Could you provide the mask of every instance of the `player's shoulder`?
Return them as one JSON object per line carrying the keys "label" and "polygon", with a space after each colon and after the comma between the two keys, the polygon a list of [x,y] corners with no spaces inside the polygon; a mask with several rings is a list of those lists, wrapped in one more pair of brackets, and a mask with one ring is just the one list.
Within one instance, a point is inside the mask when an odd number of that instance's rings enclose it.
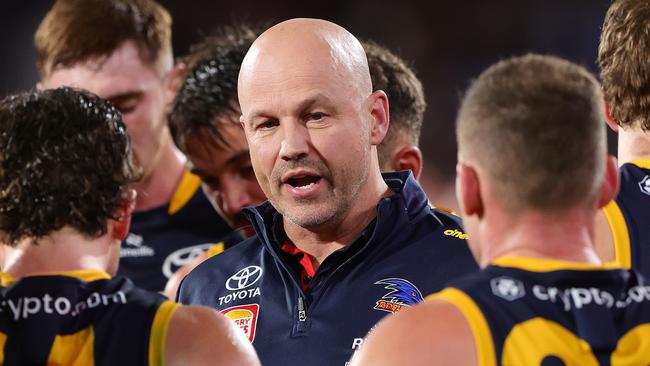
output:
{"label": "player's shoulder", "polygon": [[[233,365],[259,365],[259,361],[250,343],[243,333],[231,321],[210,308],[201,306],[178,306],[170,320],[166,340],[165,360],[167,365],[183,365],[187,364],[198,365],[224,364]],[[214,340],[222,340],[215,343]]]}
{"label": "player's shoulder", "polygon": [[403,310],[392,316],[384,318],[369,335],[358,354],[353,359],[352,365],[393,365],[397,364],[422,365],[476,364],[473,337],[470,326],[463,314],[453,304],[439,300],[433,300]]}

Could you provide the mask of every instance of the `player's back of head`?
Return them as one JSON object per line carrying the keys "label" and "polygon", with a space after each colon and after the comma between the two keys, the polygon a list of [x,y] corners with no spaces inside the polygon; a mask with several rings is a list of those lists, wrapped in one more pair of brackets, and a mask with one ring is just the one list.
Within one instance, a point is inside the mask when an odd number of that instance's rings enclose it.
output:
{"label": "player's back of head", "polygon": [[120,114],[113,106],[88,92],[64,87],[40,92],[28,92],[7,97],[0,102],[0,187],[0,231],[3,242],[12,245],[24,237],[41,238],[68,225],[89,238],[101,237],[106,231],[107,220],[111,219],[129,191],[129,185],[138,179],[139,173],[132,163],[130,141]]}
{"label": "player's back of head", "polygon": [[511,212],[530,209],[551,211],[578,205],[594,206],[598,197],[603,178],[606,154],[604,123],[604,111],[599,84],[587,70],[575,64],[552,56],[528,55],[502,61],[490,67],[471,85],[462,102],[457,121],[457,135],[460,160],[476,162],[493,183],[494,192]]}
{"label": "player's back of head", "polygon": [[34,36],[37,56],[37,65],[43,80],[58,66],[68,66],[91,59],[96,59],[100,62],[126,41],[134,41],[139,50],[141,59],[162,73],[172,67],[173,59],[171,41],[171,18],[167,10],[153,0],[57,0],[40,24]]}

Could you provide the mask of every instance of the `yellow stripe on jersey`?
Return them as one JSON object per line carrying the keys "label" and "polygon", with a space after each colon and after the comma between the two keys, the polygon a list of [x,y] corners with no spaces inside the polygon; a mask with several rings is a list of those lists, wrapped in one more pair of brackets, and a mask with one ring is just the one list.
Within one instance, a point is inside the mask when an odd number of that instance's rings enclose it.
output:
{"label": "yellow stripe on jersey", "polygon": [[220,242],[211,247],[207,250],[208,258],[210,258],[219,254],[223,252],[225,248],[224,243],[225,242]]}
{"label": "yellow stripe on jersey", "polygon": [[[79,279],[85,282],[90,282],[102,279],[110,279],[111,277],[109,274],[103,271],[89,269],[87,270],[64,271],[60,272],[46,272],[32,273],[24,277],[51,276],[60,276],[71,277]],[[0,286],[6,286],[10,285],[15,282],[16,282],[16,278],[9,274],[4,272],[0,272]]]}
{"label": "yellow stripe on jersey", "polygon": [[186,170],[185,171],[181,181],[176,189],[170,202],[168,208],[168,214],[172,215],[179,211],[186,205],[196,192],[199,188],[201,184],[200,178]]}
{"label": "yellow stripe on jersey", "polygon": [[4,358],[5,360],[4,354],[4,350],[7,339],[7,335],[3,333],[0,332],[0,365],[4,365]]}
{"label": "yellow stripe on jersey", "polygon": [[546,272],[562,270],[603,270],[620,268],[620,265],[616,263],[595,264],[548,259],[511,256],[506,256],[494,260],[491,264],[502,267],[508,267],[521,269],[533,272]]}
{"label": "yellow stripe on jersey", "polygon": [[93,328],[91,326],[70,335],[57,335],[54,341],[49,355],[47,364],[52,365],[89,366],[94,364],[94,343],[95,341]]}
{"label": "yellow stripe on jersey", "polygon": [[631,269],[631,246],[629,234],[626,222],[621,210],[617,203],[613,200],[602,209],[609,224],[613,236],[614,242],[616,262],[617,263],[627,269]]}
{"label": "yellow stripe on jersey", "polygon": [[426,297],[426,301],[430,301],[436,299],[445,301],[451,303],[459,309],[469,324],[473,335],[477,354],[478,366],[496,366],[496,356],[491,332],[487,322],[480,309],[472,299],[462,291],[455,288],[446,288],[440,292]]}
{"label": "yellow stripe on jersey", "polygon": [[164,301],[157,311],[152,325],[149,342],[149,366],[162,366],[166,363],[164,358],[167,332],[168,330],[170,321],[174,313],[180,304],[169,301]]}
{"label": "yellow stripe on jersey", "polygon": [[628,162],[636,166],[643,169],[650,169],[650,160],[644,159],[635,159]]}

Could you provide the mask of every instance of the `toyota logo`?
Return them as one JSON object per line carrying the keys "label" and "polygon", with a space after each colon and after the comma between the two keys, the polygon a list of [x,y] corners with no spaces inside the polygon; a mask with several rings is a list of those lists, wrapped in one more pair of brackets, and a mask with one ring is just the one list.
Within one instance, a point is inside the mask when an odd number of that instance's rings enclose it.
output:
{"label": "toyota logo", "polygon": [[261,267],[257,266],[249,266],[242,269],[229,278],[226,282],[226,288],[233,291],[240,290],[248,287],[252,285],[258,281],[262,275],[262,271]]}

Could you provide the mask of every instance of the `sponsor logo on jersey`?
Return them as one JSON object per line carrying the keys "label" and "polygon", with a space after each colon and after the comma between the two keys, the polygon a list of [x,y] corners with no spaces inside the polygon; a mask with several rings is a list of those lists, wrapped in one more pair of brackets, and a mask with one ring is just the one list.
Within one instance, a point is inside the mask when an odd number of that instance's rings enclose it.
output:
{"label": "sponsor logo on jersey", "polygon": [[390,290],[376,302],[374,309],[394,313],[402,309],[402,307],[409,306],[423,301],[423,296],[417,287],[407,280],[400,278],[388,278],[375,282],[376,285],[383,285],[386,290]]}
{"label": "sponsor logo on jersey", "polygon": [[152,247],[144,245],[144,240],[142,236],[133,233],[129,233],[122,246],[120,249],[120,257],[150,257],[155,255],[155,251]]}
{"label": "sponsor logo on jersey", "polygon": [[168,255],[163,262],[162,271],[166,278],[170,278],[179,268],[191,262],[197,257],[214,245],[211,243],[203,243],[205,244],[200,244],[182,248],[175,251]]}
{"label": "sponsor logo on jersey", "polygon": [[466,240],[468,237],[468,235],[463,232],[456,229],[448,229],[443,232],[444,235],[449,236],[463,240]]}
{"label": "sponsor logo on jersey", "polygon": [[509,301],[513,301],[522,297],[525,295],[525,290],[522,282],[516,279],[509,277],[504,276],[491,279],[490,283],[493,294],[504,299]]}
{"label": "sponsor logo on jersey", "polygon": [[263,272],[261,267],[252,265],[244,268],[240,270],[229,278],[226,282],[226,287],[228,290],[235,291],[244,289],[253,285],[261,278]]}
{"label": "sponsor logo on jersey", "polygon": [[641,191],[643,193],[650,195],[650,175],[647,175],[638,183]]}
{"label": "sponsor logo on jersey", "polygon": [[222,314],[233,321],[238,326],[244,331],[250,342],[253,342],[255,337],[257,320],[258,320],[259,308],[260,308],[258,304],[249,304],[245,305],[241,305],[230,307],[221,311]]}

